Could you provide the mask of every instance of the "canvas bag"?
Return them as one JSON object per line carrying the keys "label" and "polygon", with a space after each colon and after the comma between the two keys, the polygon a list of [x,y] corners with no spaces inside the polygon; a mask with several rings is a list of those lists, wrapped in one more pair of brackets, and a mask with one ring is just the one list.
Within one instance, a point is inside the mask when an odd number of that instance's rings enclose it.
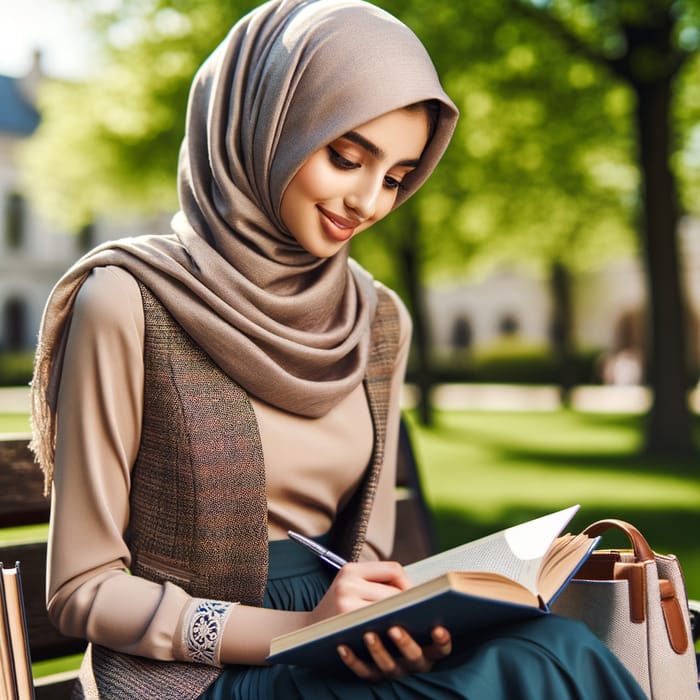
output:
{"label": "canvas bag", "polygon": [[651,700],[695,700],[700,697],[695,653],[691,632],[686,589],[681,567],[675,555],[661,555],[652,551],[643,535],[632,524],[616,519],[605,519],[594,523],[583,531],[592,537],[599,536],[611,529],[624,531],[632,545],[632,549],[594,551],[552,606],[552,612],[583,621],[616,655],[632,674]]}

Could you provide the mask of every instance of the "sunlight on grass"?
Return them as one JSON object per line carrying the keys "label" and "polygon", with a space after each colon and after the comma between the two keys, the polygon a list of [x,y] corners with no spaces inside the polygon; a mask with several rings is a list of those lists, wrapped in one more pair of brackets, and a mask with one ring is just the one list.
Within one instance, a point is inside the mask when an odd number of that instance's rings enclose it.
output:
{"label": "sunlight on grass", "polygon": [[[681,509],[696,510],[700,501],[700,484],[691,480],[672,477],[632,474],[614,471],[592,474],[587,470],[555,467],[545,469],[522,463],[512,467],[493,464],[474,473],[470,468],[466,474],[463,466],[443,469],[437,482],[426,475],[428,497],[445,505],[462,506],[467,502],[471,514],[475,517],[484,516],[488,519],[526,501],[529,505],[555,509],[564,504],[580,503],[585,507],[586,503],[609,506],[613,514],[616,507],[623,505],[655,510],[660,506],[671,506]],[[494,481],[499,484],[494,493]]]}
{"label": "sunlight on grass", "polygon": [[80,666],[83,656],[82,654],[79,654],[55,659],[51,659],[32,663],[32,670],[34,678],[39,678],[50,675],[78,669]]}
{"label": "sunlight on grass", "polygon": [[0,529],[0,545],[15,545],[46,541],[48,534],[48,524],[38,524],[7,528]]}
{"label": "sunlight on grass", "polygon": [[651,509],[668,506],[684,509],[696,509],[700,499],[700,481],[695,474],[683,475],[648,470],[642,459],[635,465],[634,452],[639,446],[639,437],[627,424],[617,425],[614,418],[607,425],[598,419],[588,423],[584,417],[564,412],[548,414],[490,414],[452,412],[440,414],[437,429],[429,431],[414,429],[420,435],[418,447],[429,499],[442,504],[466,507],[474,517],[489,520],[522,502],[546,508],[554,508],[571,503],[592,503],[597,507],[627,505]]}
{"label": "sunlight on grass", "polygon": [[[424,489],[435,518],[441,546],[450,546],[578,502],[582,507],[572,523],[573,532],[600,518],[615,517],[631,522],[641,529],[655,550],[680,556],[692,598],[700,597],[700,479],[695,461],[661,461],[639,456],[641,440],[640,417],[613,415],[595,415],[564,411],[526,413],[446,411],[437,414],[434,428],[426,429],[417,425],[412,414],[408,416]],[[617,541],[613,546],[628,546]]]}
{"label": "sunlight on grass", "polygon": [[0,413],[0,433],[28,433],[30,430],[29,416],[25,413]]}

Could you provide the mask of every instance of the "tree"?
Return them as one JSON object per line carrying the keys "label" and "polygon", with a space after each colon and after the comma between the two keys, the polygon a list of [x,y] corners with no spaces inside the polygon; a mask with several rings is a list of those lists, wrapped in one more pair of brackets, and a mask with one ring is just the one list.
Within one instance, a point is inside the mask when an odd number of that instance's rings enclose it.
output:
{"label": "tree", "polygon": [[124,0],[111,12],[99,13],[89,0],[71,0],[84,6],[105,51],[97,76],[81,83],[47,82],[39,92],[39,105],[43,118],[35,137],[28,144],[23,157],[27,189],[47,217],[75,231],[102,213],[150,214],[173,210],[177,205],[175,181],[179,149],[184,131],[186,102],[192,77],[203,60],[223,38],[234,20],[257,3],[252,0],[222,3],[193,0]]}
{"label": "tree", "polygon": [[537,5],[519,0],[511,0],[511,9],[546,28],[575,54],[604,67],[628,86],[635,98],[634,119],[637,137],[637,156],[640,173],[640,206],[639,219],[648,279],[650,310],[648,361],[648,374],[654,397],[646,437],[646,451],[656,454],[692,454],[694,449],[687,396],[688,380],[685,329],[677,235],[679,215],[678,189],[671,158],[680,146],[674,139],[672,107],[675,84],[681,70],[700,45],[697,22],[700,17],[700,4],[691,1],[653,0],[648,2],[587,0],[572,2],[549,2]]}
{"label": "tree", "polygon": [[[692,449],[687,402],[681,295],[675,233],[679,210],[678,182],[687,183],[681,192],[686,209],[698,209],[700,158],[698,63],[700,0],[475,0],[465,3],[430,0],[375,0],[411,25],[425,42],[463,116],[452,144],[436,174],[416,198],[353,248],[382,279],[400,279],[418,329],[428,326],[421,316],[423,280],[465,271],[467,264],[517,257],[551,278],[561,291],[578,271],[607,256],[634,250],[632,232],[641,231],[636,243],[644,253],[649,279],[650,317],[650,379],[655,398],[646,432],[649,452],[686,452]],[[185,97],[193,71],[232,22],[256,2],[219,3],[209,0],[122,0],[116,13],[97,16],[111,57],[99,80],[85,85],[56,85],[43,96],[44,122],[28,156],[30,183],[47,208],[78,225],[103,210],[170,210],[174,205],[176,159],[184,121]],[[557,313],[561,353],[567,354],[570,311],[562,303]],[[420,350],[426,393],[430,384],[427,348]],[[122,42],[124,28],[139,29]],[[563,302],[568,296],[560,291],[554,299]]]}
{"label": "tree", "polygon": [[[442,65],[453,93],[469,102],[480,74],[487,76],[489,97],[520,94],[535,82],[551,77],[545,92],[539,91],[541,105],[556,93],[556,76],[567,76],[574,83],[592,74],[609,92],[598,105],[618,101],[631,103],[626,131],[634,134],[630,163],[638,173],[638,195],[630,199],[628,188],[619,188],[623,199],[614,204],[602,189],[581,181],[577,186],[571,176],[584,171],[578,166],[554,170],[557,149],[548,149],[534,177],[558,198],[577,197],[570,211],[579,213],[578,224],[557,231],[550,225],[534,258],[549,260],[559,284],[567,277],[573,240],[590,239],[591,226],[585,222],[585,211],[595,210],[597,200],[620,225],[625,218],[634,221],[647,269],[649,308],[648,375],[654,398],[646,433],[646,451],[658,454],[688,454],[694,451],[687,398],[688,378],[684,337],[685,331],[677,237],[679,210],[677,175],[671,166],[674,158],[681,163],[676,170],[697,184],[697,154],[693,176],[691,161],[679,157],[683,150],[682,115],[697,112],[698,95],[682,72],[697,74],[700,39],[700,3],[696,1],[651,0],[643,3],[632,0],[504,0],[500,2],[459,4],[436,11],[417,1],[404,8],[391,7],[413,25],[424,28],[424,38]],[[487,191],[493,202],[482,209],[481,236],[491,247],[495,240],[494,218],[507,219],[501,231],[506,246],[522,255],[522,232],[529,228],[497,213],[503,202],[492,185],[496,181],[514,185],[510,192],[519,205],[534,193],[530,183],[517,186],[498,166],[498,159],[488,158],[489,183],[477,193],[464,187],[472,212]],[[607,139],[577,120],[576,132],[561,142],[575,148],[582,143],[590,155],[625,149],[627,134],[620,134],[622,112],[615,121],[604,119],[611,136]],[[542,211],[545,200],[536,193],[530,201]],[[625,159],[612,158],[608,163],[624,171]],[[561,134],[561,120],[552,125],[557,135]],[[594,104],[588,99],[575,101],[576,106]],[[468,181],[467,166],[460,173],[462,182]],[[455,77],[455,66],[470,66]],[[498,113],[510,120],[516,110]],[[459,226],[469,219],[469,212],[463,212]],[[556,142],[549,137],[542,142],[552,146]],[[469,148],[453,150],[467,156]],[[580,115],[567,111],[566,120]],[[509,165],[517,164],[518,158],[510,158]],[[497,68],[489,72],[487,61]],[[561,309],[558,318],[568,317]]]}
{"label": "tree", "polygon": [[[391,8],[415,27],[437,60],[449,92],[461,108],[462,116],[455,138],[442,164],[422,193],[415,211],[421,222],[421,238],[416,252],[423,259],[419,267],[434,279],[450,274],[463,275],[468,265],[484,265],[514,258],[527,263],[533,273],[551,277],[556,289],[552,335],[561,360],[563,395],[571,383],[571,311],[567,292],[570,277],[610,256],[634,253],[633,226],[627,202],[632,199],[638,182],[630,156],[632,137],[625,118],[630,103],[619,87],[600,79],[600,70],[570,59],[557,40],[541,29],[491,7],[486,2],[435,6],[416,2]],[[377,247],[370,239],[386,235],[381,224],[376,233],[357,241],[355,252],[365,261],[373,265]],[[392,234],[391,245],[396,246],[396,233]]]}

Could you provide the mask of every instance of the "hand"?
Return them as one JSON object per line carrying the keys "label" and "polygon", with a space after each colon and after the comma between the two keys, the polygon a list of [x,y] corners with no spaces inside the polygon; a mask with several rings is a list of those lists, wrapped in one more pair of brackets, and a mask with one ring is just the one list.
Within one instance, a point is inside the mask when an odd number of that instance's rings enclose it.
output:
{"label": "hand", "polygon": [[354,562],[346,564],[340,569],[325,595],[311,613],[311,622],[315,622],[337,614],[348,612],[395,594],[413,585],[398,562],[376,561],[378,562]]}
{"label": "hand", "polygon": [[345,665],[359,677],[368,681],[377,681],[385,679],[394,679],[410,673],[428,672],[432,668],[435,662],[449,655],[452,649],[451,635],[443,626],[437,626],[431,631],[432,643],[422,647],[402,628],[395,626],[390,628],[387,633],[400,652],[400,657],[391,656],[377,634],[372,632],[364,634],[364,640],[373,662],[366,662],[358,658],[348,646],[340,645],[337,650]]}

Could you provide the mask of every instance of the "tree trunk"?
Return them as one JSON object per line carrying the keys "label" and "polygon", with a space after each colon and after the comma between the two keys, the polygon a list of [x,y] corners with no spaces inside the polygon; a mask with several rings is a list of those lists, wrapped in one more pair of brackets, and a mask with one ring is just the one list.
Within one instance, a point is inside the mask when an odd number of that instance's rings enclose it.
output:
{"label": "tree trunk", "polygon": [[557,369],[561,402],[563,406],[569,407],[571,391],[575,384],[575,376],[576,372],[572,347],[571,329],[572,327],[571,280],[569,272],[565,264],[560,261],[554,261],[551,268],[550,287],[552,298],[553,310],[551,326],[551,341]]}
{"label": "tree trunk", "polygon": [[415,379],[419,394],[418,405],[418,417],[422,425],[429,426],[433,424],[433,413],[431,397],[434,381],[430,360],[430,335],[425,304],[425,296],[420,269],[419,250],[419,227],[414,216],[407,217],[407,236],[402,240],[400,253],[402,273],[413,322],[413,350],[415,354]]}
{"label": "tree trunk", "polygon": [[649,289],[649,343],[647,355],[647,376],[654,396],[646,427],[645,451],[657,455],[688,455],[694,452],[687,395],[688,383],[686,364],[683,296],[681,290],[677,229],[678,218],[675,185],[669,162],[670,113],[672,82],[670,78],[634,85],[637,98],[636,110],[642,179],[642,222],[646,243],[644,247]]}

